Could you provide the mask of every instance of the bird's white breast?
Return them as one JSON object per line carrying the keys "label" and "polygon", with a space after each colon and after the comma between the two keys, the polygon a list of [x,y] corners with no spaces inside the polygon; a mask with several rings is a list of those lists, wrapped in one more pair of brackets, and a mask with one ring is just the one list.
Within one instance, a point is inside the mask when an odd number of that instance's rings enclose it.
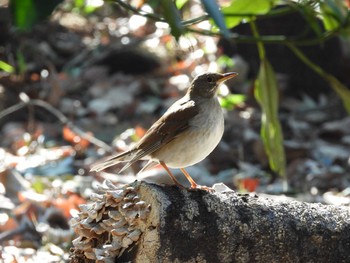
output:
{"label": "bird's white breast", "polygon": [[169,168],[183,168],[198,163],[211,153],[221,140],[224,130],[224,123],[223,112],[216,97],[201,103],[200,101],[197,105],[199,108],[199,113],[189,122],[190,128],[160,150],[154,158],[161,157],[159,160],[165,162]]}

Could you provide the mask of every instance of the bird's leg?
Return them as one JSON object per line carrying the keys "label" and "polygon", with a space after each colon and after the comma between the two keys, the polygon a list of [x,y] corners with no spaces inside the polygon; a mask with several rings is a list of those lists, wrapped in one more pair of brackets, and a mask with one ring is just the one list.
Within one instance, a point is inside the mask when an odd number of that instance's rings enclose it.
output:
{"label": "bird's leg", "polygon": [[164,162],[160,162],[161,166],[165,169],[173,181],[176,185],[182,188],[184,188],[184,186],[178,182],[178,181],[167,166]]}
{"label": "bird's leg", "polygon": [[205,186],[198,185],[189,174],[184,168],[180,168],[180,169],[186,177],[190,183],[191,185],[191,189],[200,189],[205,190],[211,192],[213,191],[213,189],[209,187]]}
{"label": "bird's leg", "polygon": [[187,179],[190,183],[191,184],[191,188],[197,188],[198,185],[189,174],[184,168],[180,168],[180,169],[184,175],[185,175]]}

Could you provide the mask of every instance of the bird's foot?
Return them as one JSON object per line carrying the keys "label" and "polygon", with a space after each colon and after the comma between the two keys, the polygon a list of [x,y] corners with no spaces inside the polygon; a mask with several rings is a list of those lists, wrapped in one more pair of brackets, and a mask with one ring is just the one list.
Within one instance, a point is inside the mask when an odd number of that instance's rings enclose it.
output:
{"label": "bird's foot", "polygon": [[204,190],[209,192],[213,192],[216,191],[212,188],[207,186],[204,186],[196,184],[194,184],[196,185],[192,184],[189,190]]}

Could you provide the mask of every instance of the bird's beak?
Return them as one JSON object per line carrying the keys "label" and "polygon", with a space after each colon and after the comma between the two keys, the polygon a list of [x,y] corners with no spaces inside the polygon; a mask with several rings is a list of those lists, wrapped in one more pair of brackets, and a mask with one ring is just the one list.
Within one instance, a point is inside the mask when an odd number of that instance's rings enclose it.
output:
{"label": "bird's beak", "polygon": [[237,76],[239,74],[235,72],[230,72],[228,73],[222,74],[222,76],[218,81],[219,84],[222,83],[227,80]]}

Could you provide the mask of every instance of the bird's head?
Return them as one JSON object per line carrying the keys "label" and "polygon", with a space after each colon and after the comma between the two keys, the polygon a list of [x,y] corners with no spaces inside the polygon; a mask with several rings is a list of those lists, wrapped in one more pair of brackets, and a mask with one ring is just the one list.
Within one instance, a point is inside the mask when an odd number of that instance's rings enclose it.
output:
{"label": "bird's head", "polygon": [[229,72],[231,73],[226,73],[222,74],[218,73],[206,73],[196,76],[194,80],[192,82],[188,91],[189,95],[192,96],[197,96],[206,98],[210,98],[214,97],[219,86],[219,85],[225,81],[238,75],[238,73],[234,72]]}

